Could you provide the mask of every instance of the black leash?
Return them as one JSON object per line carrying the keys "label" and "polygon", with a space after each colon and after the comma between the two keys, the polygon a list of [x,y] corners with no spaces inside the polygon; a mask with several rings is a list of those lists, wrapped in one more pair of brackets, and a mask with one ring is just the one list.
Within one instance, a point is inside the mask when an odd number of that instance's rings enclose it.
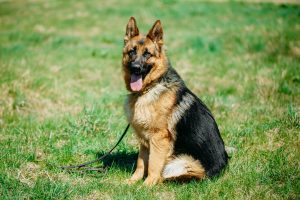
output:
{"label": "black leash", "polygon": [[115,145],[106,153],[100,157],[94,160],[83,163],[78,165],[62,166],[61,165],[61,169],[66,170],[83,170],[96,171],[100,171],[104,170],[102,168],[98,168],[86,167],[87,166],[104,159],[106,157],[117,147],[127,132],[129,128],[130,124],[129,123],[121,136]]}

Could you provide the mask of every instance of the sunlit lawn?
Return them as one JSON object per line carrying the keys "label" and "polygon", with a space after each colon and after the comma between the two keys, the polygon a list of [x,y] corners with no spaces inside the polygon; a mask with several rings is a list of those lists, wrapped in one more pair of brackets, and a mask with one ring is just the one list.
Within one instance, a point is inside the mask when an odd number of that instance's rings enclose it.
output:
{"label": "sunlit lawn", "polygon": [[[300,121],[300,6],[288,4],[248,3],[225,2],[221,3],[204,3],[180,1],[101,1],[92,0],[88,1],[0,1],[0,199],[220,199],[300,199]],[[123,102],[127,93],[124,86],[121,69],[121,56],[125,27],[130,16],[135,16],[141,31],[146,34],[156,19],[161,19],[164,28],[165,42],[170,60],[187,84],[211,109],[218,123],[223,137],[227,146],[235,147],[238,151],[231,155],[230,164],[221,176],[212,180],[194,181],[187,183],[167,182],[151,188],[144,187],[141,182],[134,185],[125,185],[125,179],[129,178],[133,171],[137,152],[137,142],[131,130],[112,156],[97,165],[104,165],[108,169],[106,173],[89,172],[81,173],[67,173],[60,170],[59,166],[79,163],[91,160],[102,154],[112,146],[126,126],[126,121],[123,110]]]}

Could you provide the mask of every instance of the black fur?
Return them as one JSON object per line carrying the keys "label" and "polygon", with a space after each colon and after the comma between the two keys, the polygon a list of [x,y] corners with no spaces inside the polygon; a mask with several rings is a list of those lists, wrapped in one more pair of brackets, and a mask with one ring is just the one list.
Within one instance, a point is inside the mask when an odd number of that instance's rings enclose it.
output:
{"label": "black fur", "polygon": [[176,125],[176,139],[174,149],[176,155],[185,154],[190,155],[201,162],[208,176],[211,177],[218,175],[221,171],[228,163],[228,156],[222,139],[217,125],[212,114],[205,104],[195,95],[187,88],[182,80],[176,71],[170,66],[169,66],[168,70],[162,78],[161,82],[167,85],[179,85],[179,89],[177,92],[177,104],[183,101],[183,97],[189,93],[193,98],[193,102],[190,107],[186,110],[181,118]]}
{"label": "black fur", "polygon": [[185,154],[192,155],[196,159],[200,160],[201,163],[205,169],[207,175],[210,177],[218,175],[221,170],[226,166],[228,159],[227,154],[225,150],[224,143],[220,135],[216,122],[199,101],[195,101],[188,110],[186,110],[183,116],[176,126],[177,136],[174,149],[176,154]]}

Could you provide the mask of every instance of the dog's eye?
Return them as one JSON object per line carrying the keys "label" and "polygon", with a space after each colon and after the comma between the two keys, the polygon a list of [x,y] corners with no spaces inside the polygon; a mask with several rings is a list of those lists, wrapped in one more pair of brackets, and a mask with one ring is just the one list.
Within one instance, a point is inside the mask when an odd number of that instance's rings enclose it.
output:
{"label": "dog's eye", "polygon": [[148,59],[149,58],[153,55],[147,50],[143,53],[143,56]]}
{"label": "dog's eye", "polygon": [[128,53],[129,56],[132,57],[135,55],[136,55],[136,48],[132,48]]}

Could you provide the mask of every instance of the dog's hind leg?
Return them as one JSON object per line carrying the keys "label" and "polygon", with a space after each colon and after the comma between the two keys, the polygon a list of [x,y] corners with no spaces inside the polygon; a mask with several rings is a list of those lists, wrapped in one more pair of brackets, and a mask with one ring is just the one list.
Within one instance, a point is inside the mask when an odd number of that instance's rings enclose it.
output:
{"label": "dog's hind leg", "polygon": [[163,171],[162,175],[164,179],[187,179],[191,178],[202,179],[205,177],[205,171],[201,163],[190,156],[186,155],[179,155],[172,160],[167,163]]}

